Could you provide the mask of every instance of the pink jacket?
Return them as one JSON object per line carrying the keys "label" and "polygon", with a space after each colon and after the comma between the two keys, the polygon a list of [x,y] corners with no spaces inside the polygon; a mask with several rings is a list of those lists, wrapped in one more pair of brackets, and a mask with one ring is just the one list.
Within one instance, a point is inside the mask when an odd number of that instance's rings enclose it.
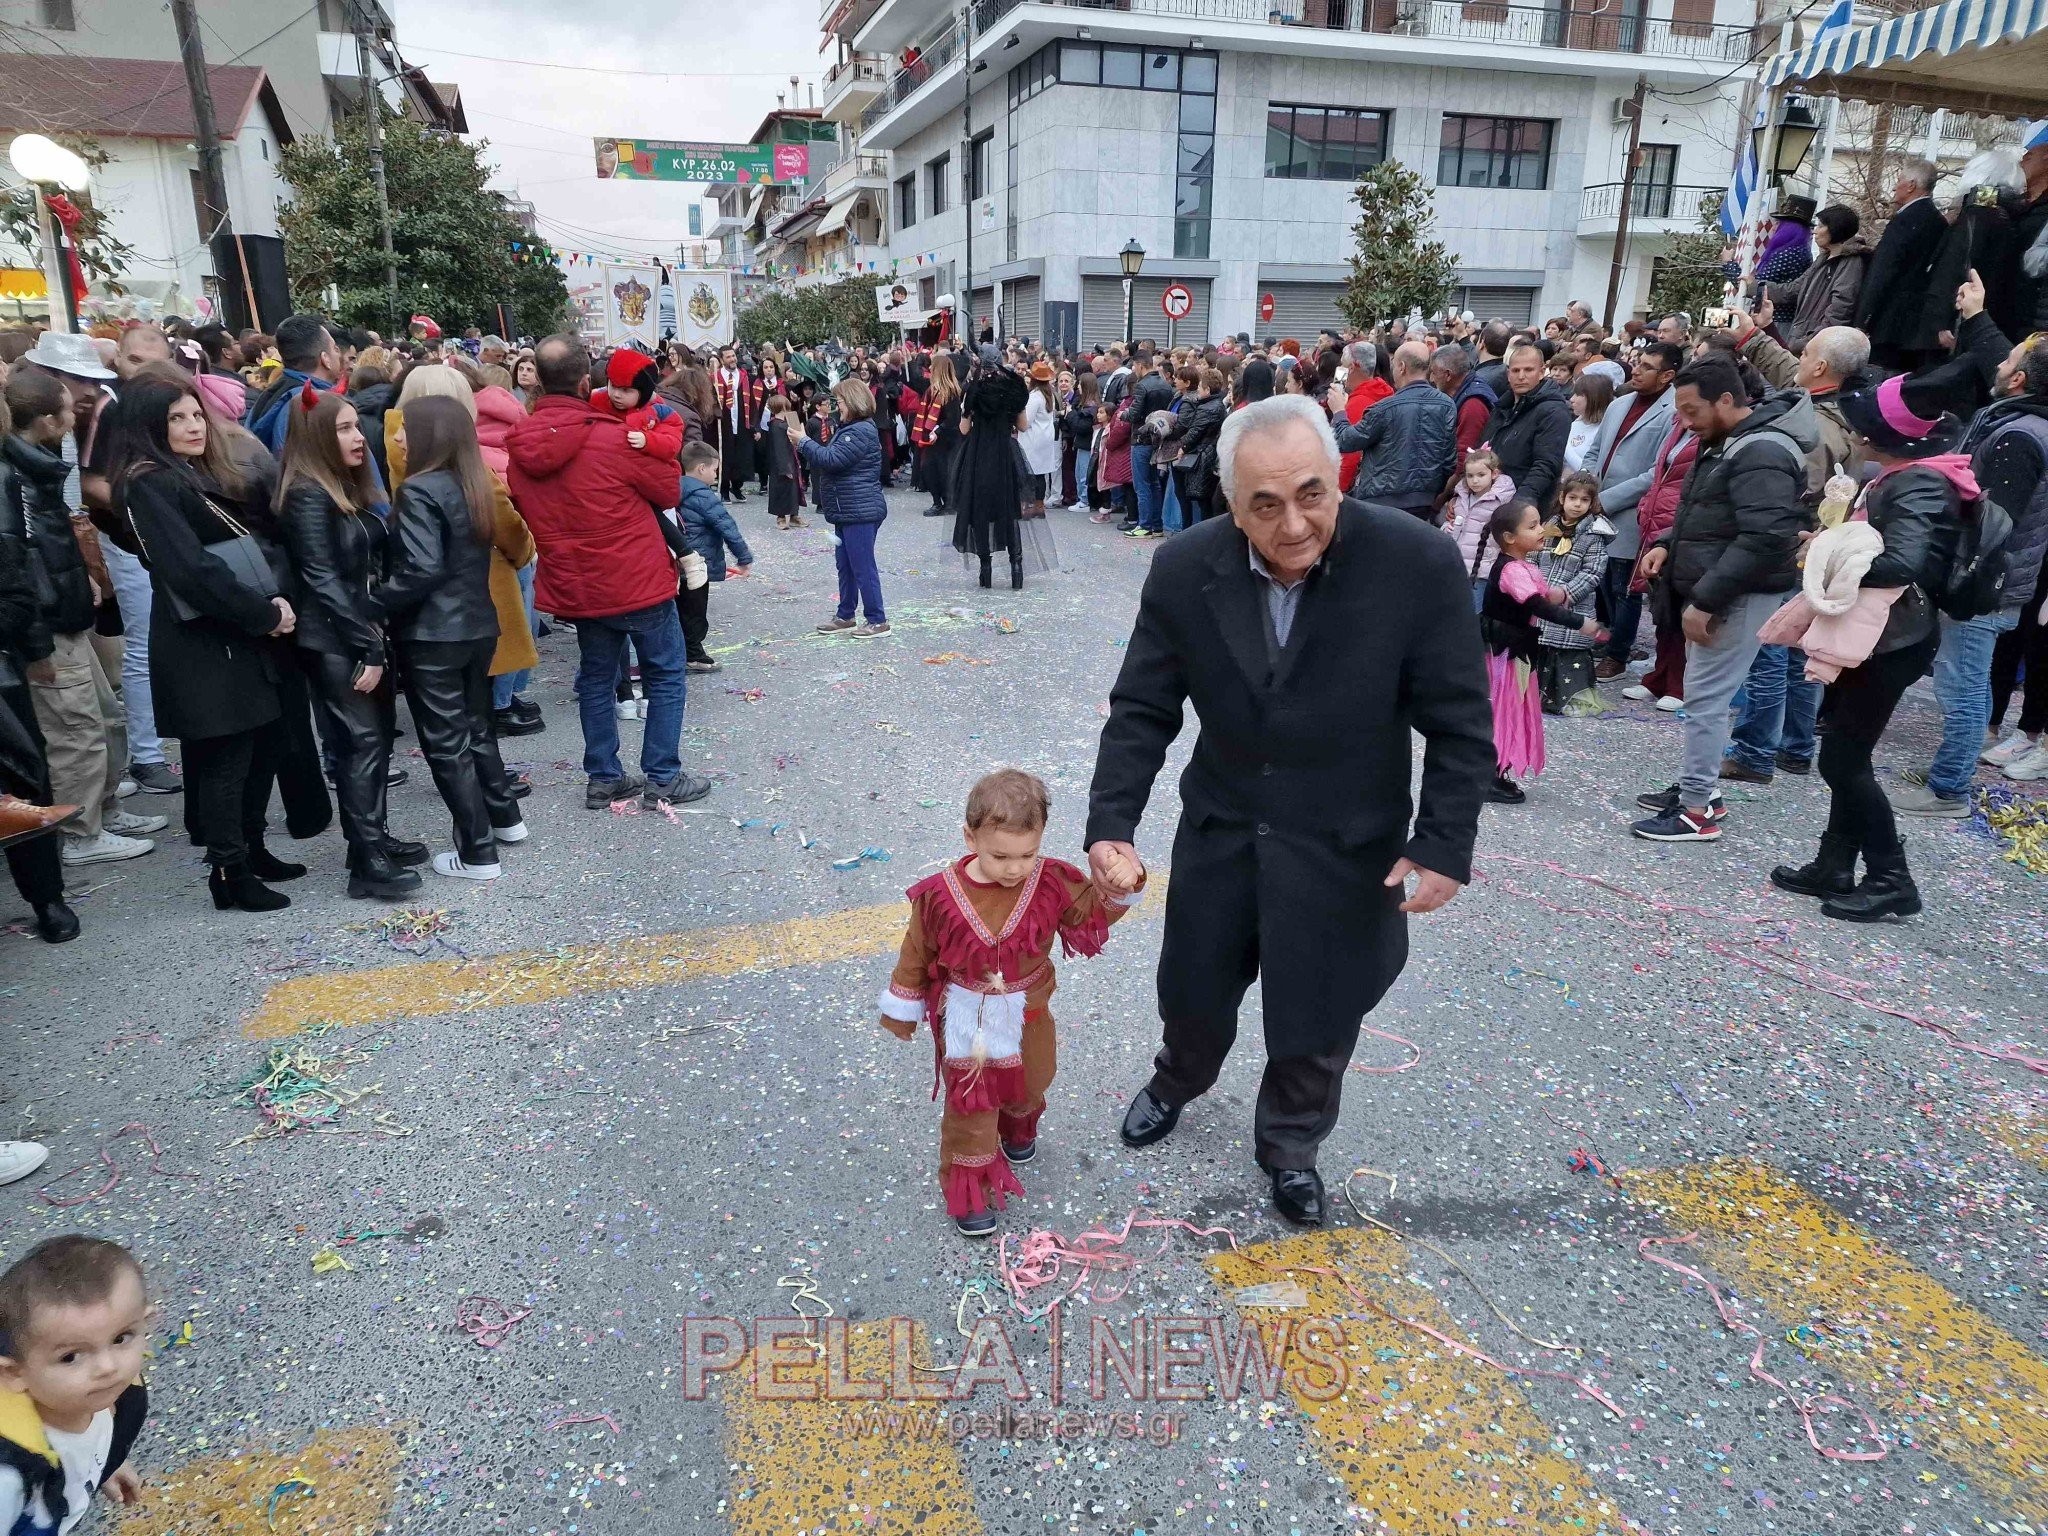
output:
{"label": "pink jacket", "polygon": [[1479,567],[1484,563],[1482,551],[1486,543],[1486,530],[1493,513],[1513,497],[1515,488],[1511,477],[1501,472],[1484,495],[1475,498],[1461,476],[1444,527],[1457,544],[1464,567],[1475,578],[1483,574]]}
{"label": "pink jacket", "polygon": [[501,386],[493,385],[478,391],[475,396],[478,435],[484,459],[501,478],[505,478],[509,461],[506,446],[509,437],[514,428],[527,419],[528,414],[515,395]]}
{"label": "pink jacket", "polygon": [[1819,614],[1802,594],[1797,594],[1763,625],[1758,637],[1766,643],[1799,646],[1807,656],[1806,676],[1811,682],[1832,683],[1841,673],[1868,661],[1884,631],[1891,607],[1904,592],[1904,588],[1862,588],[1850,608],[1841,615]]}
{"label": "pink jacket", "polygon": [[245,413],[248,393],[246,383],[236,375],[219,373],[198,374],[193,380],[195,387],[208,407],[230,422],[241,423]]}

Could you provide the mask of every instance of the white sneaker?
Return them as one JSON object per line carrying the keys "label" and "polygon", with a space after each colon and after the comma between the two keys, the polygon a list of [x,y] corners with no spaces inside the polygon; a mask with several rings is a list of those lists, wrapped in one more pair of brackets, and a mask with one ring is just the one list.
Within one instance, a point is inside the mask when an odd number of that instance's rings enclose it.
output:
{"label": "white sneaker", "polygon": [[1639,702],[1652,699],[1654,695],[1650,689],[1639,683],[1625,687],[1621,692],[1623,698]]}
{"label": "white sneaker", "polygon": [[62,863],[67,866],[119,861],[141,857],[153,851],[155,844],[148,839],[123,836],[109,831],[104,831],[95,838],[66,837],[62,851]]}
{"label": "white sneaker", "polygon": [[27,1177],[41,1167],[47,1159],[48,1149],[40,1143],[25,1141],[0,1141],[0,1185],[12,1183]]}
{"label": "white sneaker", "polygon": [[139,792],[140,788],[139,784],[132,778],[123,777],[119,782],[116,793],[118,798],[128,798]]}
{"label": "white sneaker", "polygon": [[1980,761],[1995,766],[2003,767],[2034,749],[2040,740],[2014,728],[2002,741],[1980,752]]}
{"label": "white sneaker", "polygon": [[457,853],[452,851],[433,854],[432,866],[436,873],[446,876],[482,882],[496,879],[500,876],[501,866],[497,863],[469,865],[463,862]]}
{"label": "white sneaker", "polygon": [[530,832],[523,820],[506,827],[493,828],[494,840],[501,844],[516,844],[526,842],[530,836]]}
{"label": "white sneaker", "polygon": [[2031,749],[2006,763],[2003,768],[2004,775],[2010,780],[2019,781],[2048,780],[2048,735],[2044,735]]}
{"label": "white sneaker", "polygon": [[104,818],[102,827],[106,831],[131,837],[138,837],[163,831],[170,825],[168,816],[129,813],[123,809]]}
{"label": "white sneaker", "polygon": [[1668,695],[1656,699],[1655,708],[1660,711],[1669,713],[1676,712],[1684,707],[1684,699]]}
{"label": "white sneaker", "polygon": [[636,699],[617,700],[615,708],[616,717],[620,719],[635,719],[644,718],[643,714],[644,702]]}

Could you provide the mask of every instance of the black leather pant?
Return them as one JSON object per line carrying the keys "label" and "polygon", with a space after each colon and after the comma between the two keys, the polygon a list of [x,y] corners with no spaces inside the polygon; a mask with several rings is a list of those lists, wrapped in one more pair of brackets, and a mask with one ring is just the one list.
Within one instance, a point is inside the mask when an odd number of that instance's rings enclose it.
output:
{"label": "black leather pant", "polygon": [[395,722],[392,687],[388,676],[370,693],[359,692],[351,685],[356,663],[344,656],[301,650],[300,662],[308,675],[333,759],[335,793],[352,867],[365,851],[379,848],[386,835],[387,775]]}
{"label": "black leather pant", "polygon": [[404,684],[427,764],[453,820],[456,851],[465,864],[494,864],[498,859],[492,828],[514,826],[523,820],[492,732],[489,663],[496,645],[493,638],[467,642],[404,642]]}
{"label": "black leather pant", "polygon": [[182,742],[188,830],[204,848],[207,863],[221,868],[240,865],[263,843],[266,814],[284,745],[283,722],[273,721],[252,730],[207,738],[185,738]]}

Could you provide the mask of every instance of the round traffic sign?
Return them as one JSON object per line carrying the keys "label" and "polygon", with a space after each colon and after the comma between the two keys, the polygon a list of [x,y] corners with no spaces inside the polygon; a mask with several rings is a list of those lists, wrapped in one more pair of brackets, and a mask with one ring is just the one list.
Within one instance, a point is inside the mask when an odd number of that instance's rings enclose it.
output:
{"label": "round traffic sign", "polygon": [[1276,296],[1269,291],[1260,295],[1258,302],[1258,319],[1263,323],[1268,323],[1273,320],[1276,309]]}
{"label": "round traffic sign", "polygon": [[1189,289],[1176,281],[1166,286],[1161,295],[1161,309],[1169,319],[1176,320],[1186,318],[1192,310],[1192,295]]}

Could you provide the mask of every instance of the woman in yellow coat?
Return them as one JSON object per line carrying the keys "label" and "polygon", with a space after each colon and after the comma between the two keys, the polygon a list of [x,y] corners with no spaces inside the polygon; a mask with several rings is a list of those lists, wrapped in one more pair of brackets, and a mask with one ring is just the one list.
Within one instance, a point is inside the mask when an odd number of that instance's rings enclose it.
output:
{"label": "woman in yellow coat", "polygon": [[[384,424],[386,453],[394,499],[407,473],[402,409],[409,401],[425,395],[441,395],[459,400],[478,418],[484,456],[494,472],[496,491],[490,588],[499,623],[499,636],[489,670],[492,678],[529,673],[539,662],[529,610],[523,593],[520,572],[534,561],[536,550],[530,533],[511,499],[504,480],[505,454],[485,433],[476,393],[458,369],[444,364],[426,364],[409,370],[395,405],[387,411]],[[533,734],[544,728],[538,708],[519,698],[515,687],[512,709],[493,713],[499,735]]]}

